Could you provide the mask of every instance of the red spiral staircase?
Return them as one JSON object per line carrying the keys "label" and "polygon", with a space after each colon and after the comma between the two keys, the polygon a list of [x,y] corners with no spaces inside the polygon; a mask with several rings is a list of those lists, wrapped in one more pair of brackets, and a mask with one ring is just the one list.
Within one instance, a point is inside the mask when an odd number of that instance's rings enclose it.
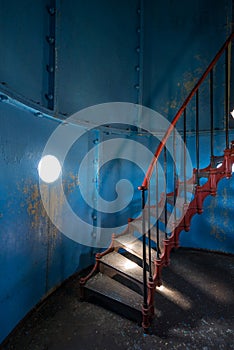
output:
{"label": "red spiral staircase", "polygon": [[[182,230],[189,231],[192,217],[203,212],[203,203],[206,197],[216,195],[218,182],[223,178],[230,178],[232,174],[232,166],[234,162],[234,141],[229,140],[230,97],[231,89],[231,49],[234,33],[232,33],[217,54],[192,90],[175,116],[159,145],[152,160],[142,184],[139,188],[142,194],[142,215],[136,219],[129,219],[127,227],[121,234],[114,234],[110,246],[106,251],[96,254],[96,263],[88,275],[80,279],[81,299],[97,301],[107,307],[141,323],[146,333],[149,328],[154,312],[154,299],[156,288],[162,284],[162,269],[169,264],[171,249],[179,247],[179,236]],[[224,89],[225,101],[224,106],[225,110],[224,133],[226,147],[222,155],[214,155],[214,72],[222,56],[225,60],[225,80]],[[200,132],[199,105],[200,90],[206,80],[209,88],[209,98],[207,102],[209,106],[210,164],[204,168],[200,168]],[[191,176],[187,169],[188,158],[187,143],[187,109],[192,100],[195,105],[195,143],[196,165]],[[183,145],[179,156],[175,129],[179,120],[183,125]],[[167,145],[170,141],[173,146],[173,168],[169,170]],[[160,192],[161,187],[158,166],[162,157],[164,177],[164,191]],[[180,172],[175,164],[180,160],[181,161]],[[169,179],[171,175],[173,179]]]}

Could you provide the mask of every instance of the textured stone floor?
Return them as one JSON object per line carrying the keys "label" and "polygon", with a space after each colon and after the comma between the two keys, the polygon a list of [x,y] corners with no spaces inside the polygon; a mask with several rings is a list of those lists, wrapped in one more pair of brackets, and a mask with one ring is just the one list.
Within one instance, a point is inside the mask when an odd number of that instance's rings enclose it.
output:
{"label": "textured stone floor", "polygon": [[78,284],[77,279],[72,278],[54,293],[36,310],[30,315],[1,348],[5,350],[11,349],[20,350],[76,350],[95,350],[104,349],[108,350],[121,349],[137,350],[162,349],[197,349],[201,350],[234,349],[234,260],[233,256],[190,250],[179,249],[172,254],[170,266],[163,270],[164,287],[159,289],[155,299],[156,315],[149,335],[144,336],[141,328],[132,322],[99,306],[84,302],[80,302],[78,298]]}

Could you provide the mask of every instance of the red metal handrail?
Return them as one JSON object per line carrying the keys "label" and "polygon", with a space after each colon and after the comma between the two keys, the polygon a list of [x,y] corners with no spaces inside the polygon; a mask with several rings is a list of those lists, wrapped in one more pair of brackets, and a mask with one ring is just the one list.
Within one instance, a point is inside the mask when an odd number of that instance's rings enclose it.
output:
{"label": "red metal handrail", "polygon": [[149,184],[154,168],[155,165],[167,141],[177,122],[180,118],[183,112],[192,98],[196,93],[200,86],[206,78],[217,62],[227,47],[234,37],[234,31],[228,38],[216,55],[207,68],[190,93],[187,97],[175,116],[172,121],[164,136],[159,145],[149,166],[146,174],[142,184],[139,188],[141,190],[147,190],[149,186]]}

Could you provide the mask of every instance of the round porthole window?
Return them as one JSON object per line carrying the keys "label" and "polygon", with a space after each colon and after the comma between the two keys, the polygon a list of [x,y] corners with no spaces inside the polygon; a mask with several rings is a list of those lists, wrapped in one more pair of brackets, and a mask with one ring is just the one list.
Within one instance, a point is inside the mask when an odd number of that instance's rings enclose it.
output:
{"label": "round porthole window", "polygon": [[41,179],[42,180],[47,183],[51,183],[57,180],[59,177],[61,173],[61,166],[59,161],[55,156],[51,155],[47,155],[43,157],[42,157],[38,165],[38,172]]}

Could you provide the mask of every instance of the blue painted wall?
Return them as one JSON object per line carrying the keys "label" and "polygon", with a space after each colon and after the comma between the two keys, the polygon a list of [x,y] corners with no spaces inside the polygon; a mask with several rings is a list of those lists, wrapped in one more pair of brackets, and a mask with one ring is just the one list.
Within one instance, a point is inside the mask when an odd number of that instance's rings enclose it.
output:
{"label": "blue painted wall", "polygon": [[[193,2],[168,0],[158,3],[152,0],[145,2],[145,23],[144,46],[144,105],[151,107],[167,117],[170,121],[175,114],[183,101],[187,96],[231,31],[232,21],[232,1],[226,1],[198,0]],[[215,97],[217,112],[220,113],[219,106],[223,104],[223,94],[219,89]],[[219,77],[219,88],[224,78],[220,73]],[[207,127],[203,117],[201,119],[203,128]],[[216,120],[217,126],[220,121]],[[204,102],[203,106],[208,104]],[[217,70],[215,74],[219,74]]]}
{"label": "blue painted wall", "polygon": [[[41,201],[37,168],[45,143],[59,122],[43,118],[39,118],[29,111],[23,110],[8,103],[0,103],[1,122],[0,151],[1,182],[0,197],[0,222],[1,242],[0,263],[2,267],[0,273],[0,301],[1,315],[0,319],[1,339],[10,332],[13,326],[44,296],[55,286],[60,284],[67,277],[91,263],[91,253],[89,248],[76,243],[60,233],[48,218]],[[72,202],[76,200],[72,196],[75,189],[74,182],[74,176],[68,161],[67,171],[63,174],[65,191]],[[62,206],[60,194],[53,192],[53,186],[48,185],[43,189],[51,196],[52,210],[57,211],[61,210]],[[87,149],[87,140],[83,140],[82,148]],[[73,206],[78,206],[77,200]]]}
{"label": "blue painted wall", "polygon": [[1,18],[0,25],[0,38],[1,46],[0,83],[3,87],[8,88],[13,92],[26,97],[42,105],[46,105],[45,93],[47,93],[47,77],[46,66],[48,63],[48,45],[45,38],[48,34],[48,16],[46,8],[48,1],[44,0],[36,1],[25,0],[21,2],[15,1],[10,3],[6,0],[0,0],[0,14]]}
{"label": "blue painted wall", "polygon": [[[4,339],[24,315],[42,298],[67,277],[91,263],[95,250],[74,242],[58,231],[48,219],[41,202],[37,166],[48,138],[58,125],[57,117],[63,118],[85,107],[104,102],[123,101],[142,104],[157,110],[170,120],[191,88],[230,32],[233,8],[231,0],[220,1],[202,0],[194,2],[166,0],[162,2],[133,0],[129,1],[56,1],[12,1],[0,0],[0,44],[1,48],[0,69],[0,89],[34,107],[35,111],[7,102],[0,102],[0,232],[1,236],[0,253],[0,341]],[[231,237],[233,204],[233,179],[220,183],[218,197],[205,200],[205,215],[194,218],[191,233],[182,233],[181,246],[198,247],[234,253],[233,241]],[[103,141],[114,136],[93,129],[76,144],[66,160],[63,178],[66,195],[73,209],[91,223],[94,215],[93,208],[84,205],[78,189],[77,168],[83,156],[92,148],[96,137]],[[54,100],[54,110],[50,112],[55,119],[48,117],[41,118],[35,115],[36,108],[47,113],[48,101],[45,96],[48,92],[50,76],[47,67],[50,61],[48,39],[51,18],[46,7],[51,3],[57,6],[56,25]],[[135,188],[141,183],[142,173],[131,164],[117,160],[113,167],[109,164],[102,171],[100,177],[102,194],[107,199],[114,199],[114,192],[106,192],[106,187],[113,188],[112,183],[124,175],[132,179]],[[63,210],[60,196],[48,187],[44,189],[52,195],[53,211]],[[131,210],[122,213],[125,219],[138,209],[139,194],[136,190]],[[217,102],[215,123],[219,129],[223,129],[223,114]],[[136,140],[155,150],[155,139],[135,136]],[[103,215],[100,219],[106,223],[115,223],[117,218]],[[223,140],[216,143],[217,153],[224,149]],[[203,129],[207,128],[206,119],[202,117]],[[201,144],[206,146],[207,140],[205,135]],[[217,89],[217,95],[222,100],[222,93]],[[206,100],[203,105],[204,115],[206,111]],[[108,176],[111,168],[116,172]]]}

